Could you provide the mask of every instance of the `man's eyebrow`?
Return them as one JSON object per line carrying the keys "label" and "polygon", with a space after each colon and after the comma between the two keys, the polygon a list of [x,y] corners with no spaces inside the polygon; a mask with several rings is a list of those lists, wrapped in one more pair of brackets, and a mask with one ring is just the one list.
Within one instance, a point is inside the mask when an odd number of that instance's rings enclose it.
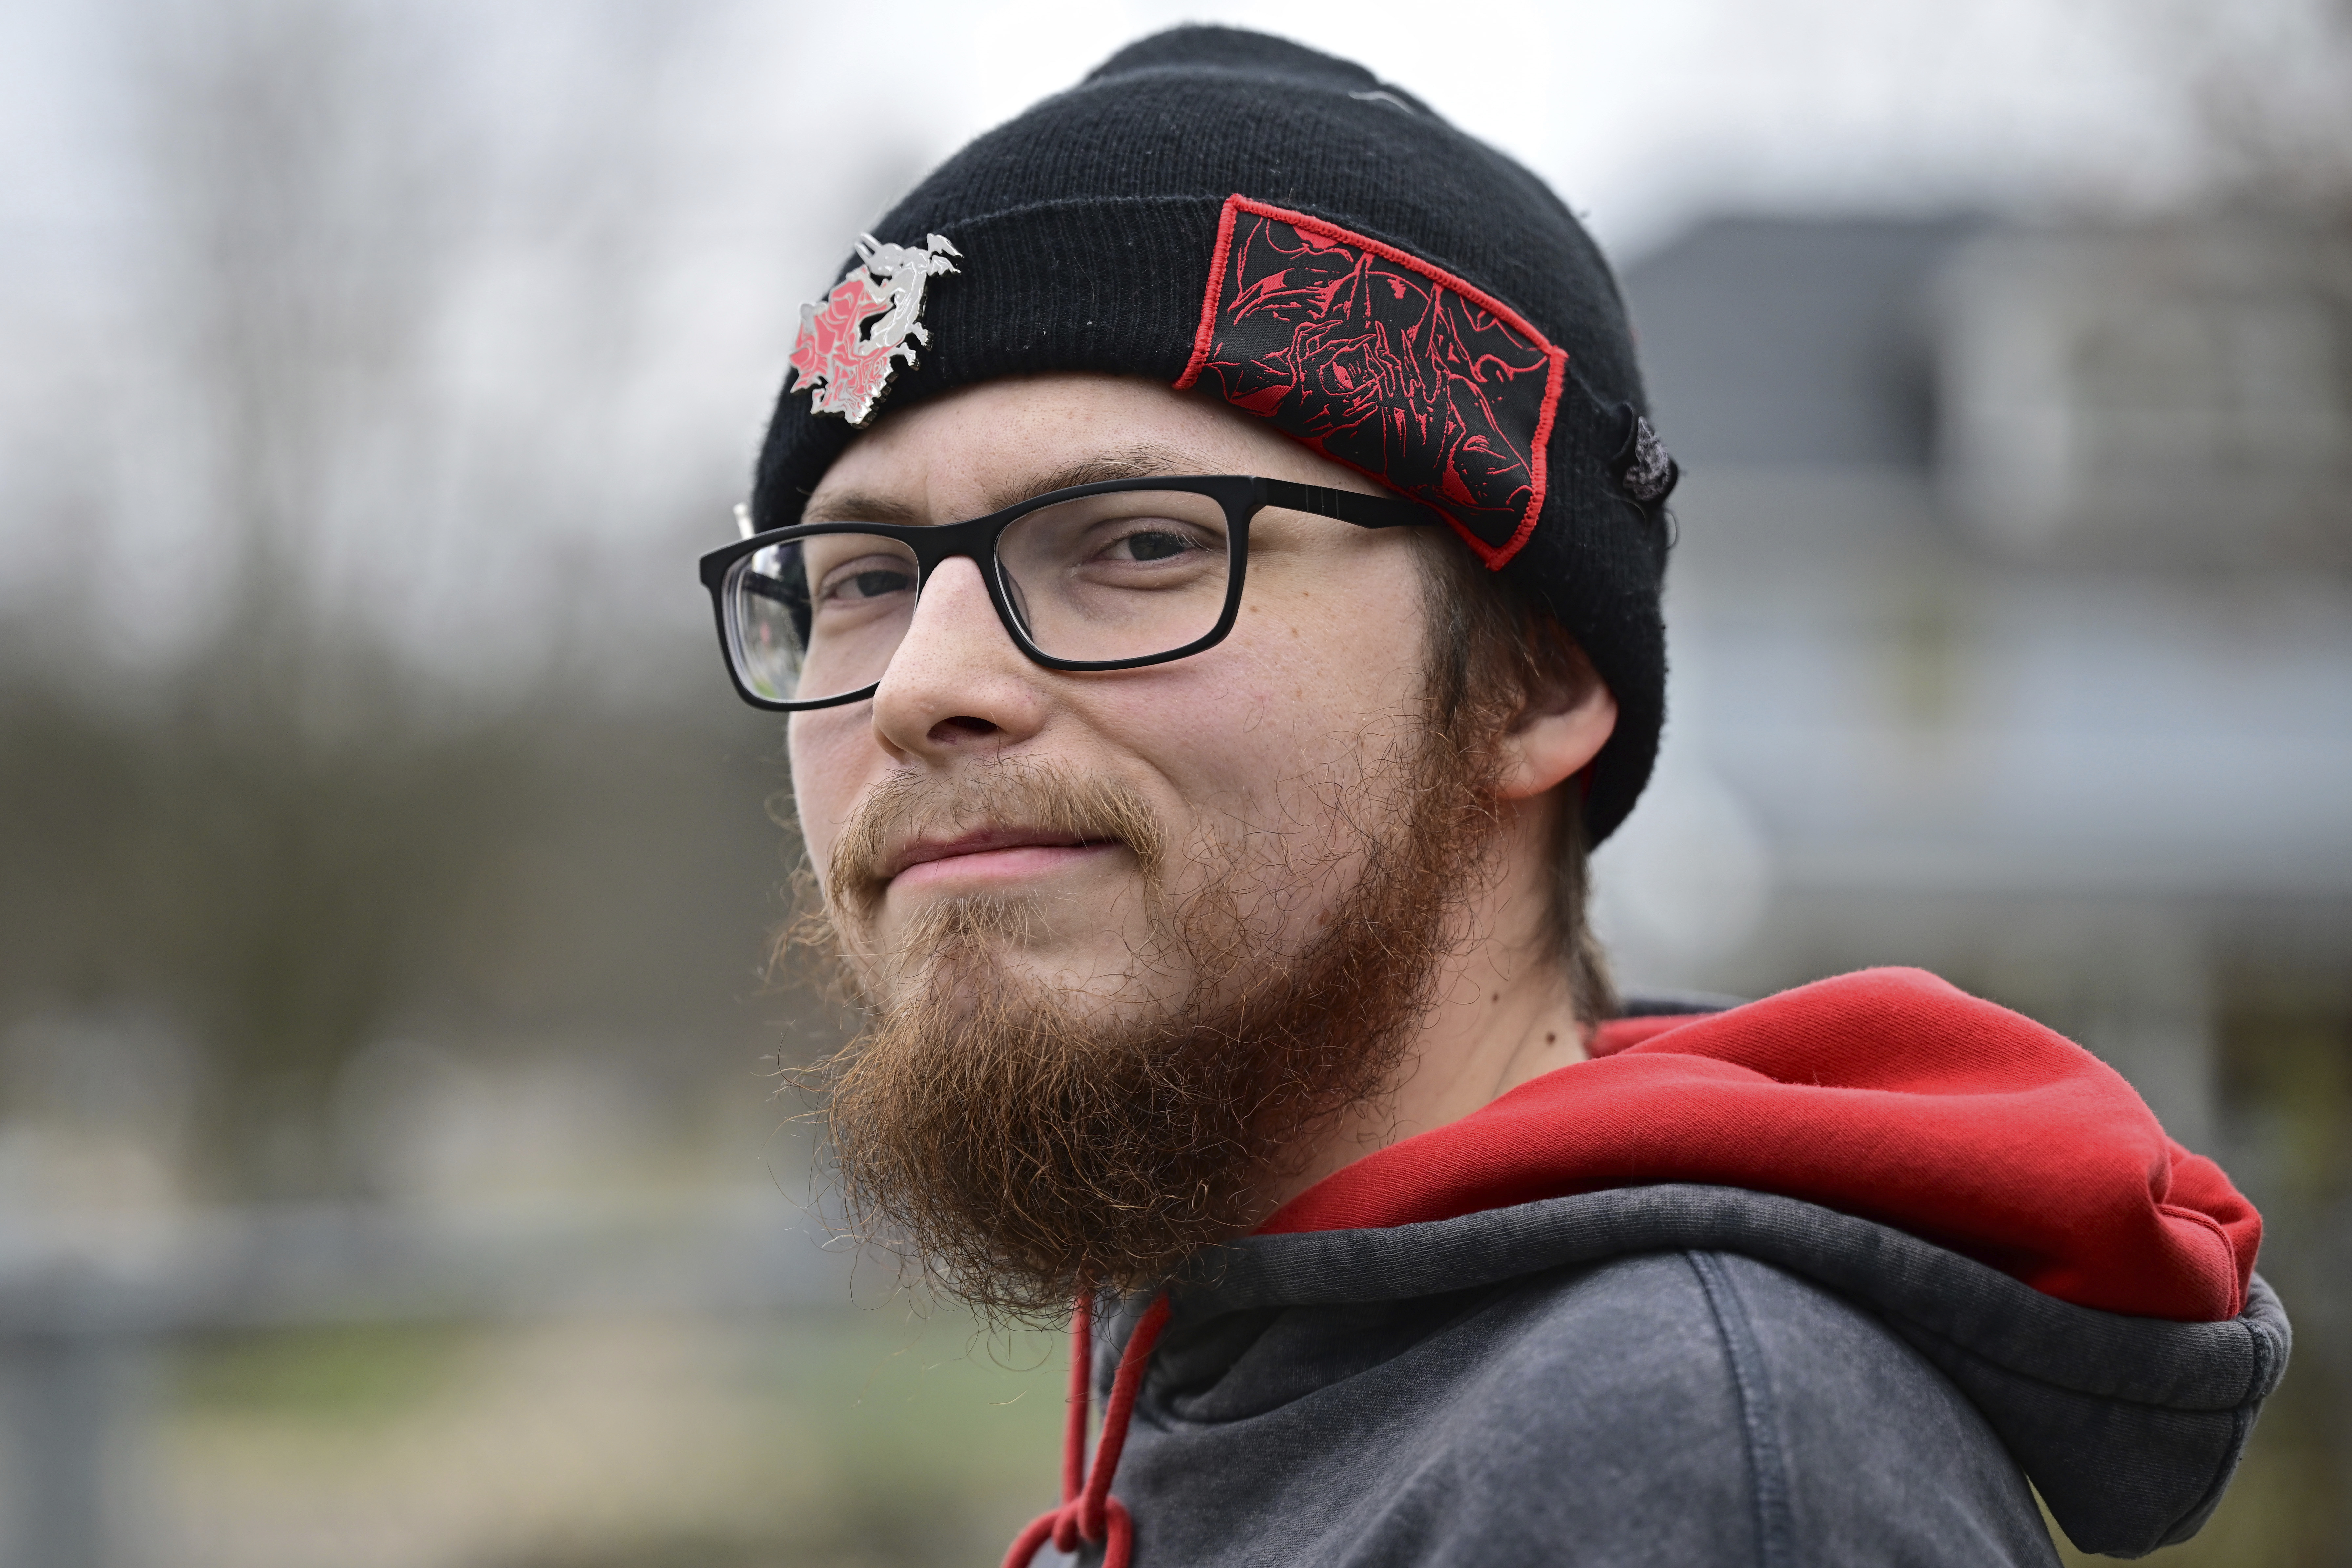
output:
{"label": "man's eyebrow", "polygon": [[[1037,496],[1057,490],[1102,482],[1199,472],[1201,460],[1178,449],[1145,444],[1095,455],[1051,469],[1033,471],[992,486],[983,496],[986,511],[992,513]],[[919,525],[953,519],[931,518],[914,504],[875,492],[846,490],[819,493],[803,510],[803,522],[851,521]]]}
{"label": "man's eyebrow", "polygon": [[920,524],[928,520],[919,508],[908,503],[870,492],[845,490],[819,493],[804,508],[800,521],[808,523],[850,521],[894,524]]}
{"label": "man's eyebrow", "polygon": [[1052,469],[1025,475],[991,489],[985,498],[991,511],[1000,510],[1033,497],[1054,491],[1103,482],[1200,472],[1200,459],[1177,449],[1140,443],[1114,452],[1100,453]]}

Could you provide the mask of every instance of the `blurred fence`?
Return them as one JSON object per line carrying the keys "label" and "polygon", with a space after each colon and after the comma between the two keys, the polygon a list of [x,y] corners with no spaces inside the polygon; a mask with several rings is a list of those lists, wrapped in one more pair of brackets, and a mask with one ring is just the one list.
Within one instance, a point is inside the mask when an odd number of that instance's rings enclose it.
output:
{"label": "blurred fence", "polygon": [[354,1206],[288,1206],[128,1226],[82,1223],[60,1215],[0,1218],[0,1398],[5,1398],[12,1467],[4,1562],[15,1568],[121,1568],[137,1548],[123,1539],[123,1524],[144,1511],[112,1472],[126,1437],[153,1419],[152,1359],[171,1343],[192,1335],[360,1322],[543,1318],[601,1313],[740,1314],[837,1305],[848,1299],[855,1249],[821,1248],[802,1217],[772,1189],[756,1189],[688,1208],[642,1206],[635,1211],[530,1208],[432,1214]]}

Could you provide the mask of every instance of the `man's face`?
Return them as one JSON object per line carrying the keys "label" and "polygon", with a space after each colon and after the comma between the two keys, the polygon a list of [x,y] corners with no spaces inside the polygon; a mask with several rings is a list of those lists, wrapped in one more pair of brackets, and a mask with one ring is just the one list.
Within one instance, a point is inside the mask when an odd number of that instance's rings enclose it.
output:
{"label": "man's face", "polygon": [[[837,946],[870,1008],[867,1030],[824,1071],[832,1146],[854,1224],[925,1260],[966,1301],[1021,1314],[1048,1313],[1089,1282],[1137,1287],[1252,1222],[1323,1131],[1380,1102],[1395,1082],[1497,824],[1488,747],[1426,701],[1423,568],[1411,529],[1376,532],[1311,516],[1267,510],[1253,521],[1243,612],[1227,640],[1186,660],[1127,671],[1058,673],[1028,663],[996,618],[973,562],[952,559],[937,569],[872,702],[794,715],[789,740],[797,802]],[[811,517],[949,524],[1065,486],[1137,474],[1252,473],[1336,487],[1364,482],[1233,413],[1139,382],[1069,376],[980,386],[887,421],[848,450],[811,499]]]}
{"label": "man's face", "polygon": [[[1007,975],[1094,1014],[1129,1019],[1198,995],[1201,956],[1165,941],[1164,915],[1213,892],[1255,950],[1290,953],[1307,943],[1353,882],[1365,839],[1368,779],[1403,764],[1421,730],[1424,622],[1421,573],[1407,530],[1368,531],[1337,520],[1269,508],[1253,521],[1243,613],[1228,639],[1202,653],[1166,664],[1114,672],[1058,673],[1029,663],[1005,634],[970,559],[944,562],[923,591],[908,632],[871,702],[793,715],[789,748],[798,819],[860,987],[886,1007],[942,980],[928,967],[928,938],[958,908],[1018,912],[992,923],[992,959]],[[981,384],[882,421],[837,460],[812,497],[805,518],[952,523],[1068,484],[1150,474],[1255,474],[1378,494],[1377,486],[1237,413],[1138,380],[1065,375]],[[1158,844],[1071,831],[1023,805],[1033,794],[991,783],[1011,773],[1100,787],[1146,815]],[[863,809],[852,867],[835,863]]]}

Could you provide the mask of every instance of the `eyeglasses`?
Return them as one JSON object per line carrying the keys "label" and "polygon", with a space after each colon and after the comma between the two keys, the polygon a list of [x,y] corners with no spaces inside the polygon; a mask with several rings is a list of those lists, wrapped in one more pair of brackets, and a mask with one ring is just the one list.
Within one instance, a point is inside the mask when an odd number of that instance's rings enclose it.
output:
{"label": "eyeglasses", "polygon": [[940,527],[838,520],[761,532],[705,555],[700,563],[732,681],[745,700],[762,708],[799,712],[871,697],[911,623],[917,599],[940,562],[958,556],[974,559],[1002,625],[1025,657],[1050,669],[1078,671],[1133,668],[1180,659],[1213,647],[1233,630],[1242,601],[1251,519],[1271,506],[1375,528],[1430,525],[1443,520],[1419,503],[1255,476],[1215,476],[1117,480],[1051,491],[985,517]]}

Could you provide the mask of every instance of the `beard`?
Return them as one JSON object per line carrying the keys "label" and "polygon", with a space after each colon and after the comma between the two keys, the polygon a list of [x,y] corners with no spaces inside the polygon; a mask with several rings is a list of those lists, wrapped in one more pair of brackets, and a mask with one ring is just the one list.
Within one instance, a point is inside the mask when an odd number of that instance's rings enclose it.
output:
{"label": "beard", "polygon": [[[1003,761],[947,782],[907,778],[872,792],[832,858],[822,931],[868,1017],[861,1035],[810,1075],[824,1100],[831,1163],[853,1232],[898,1252],[941,1292],[1003,1321],[1051,1321],[1086,1290],[1148,1290],[1192,1258],[1259,1221],[1265,1185],[1301,1168],[1318,1134],[1379,1103],[1397,1082],[1493,839],[1496,800],[1492,758],[1427,723],[1326,807],[1343,837],[1302,852],[1292,837],[1262,831],[1188,845],[1192,888],[1179,898],[1169,891],[1170,841],[1142,797],[1120,783],[1034,762]],[[1162,981],[1167,997],[1104,996],[1097,985],[1055,985],[1012,970],[1004,956],[1043,916],[1035,900],[971,896],[926,904],[887,953],[871,940],[886,844],[908,825],[993,821],[1035,825],[1134,852],[1150,928],[1120,985],[1130,994]],[[1350,869],[1354,874],[1306,938],[1282,936],[1283,911]]]}

